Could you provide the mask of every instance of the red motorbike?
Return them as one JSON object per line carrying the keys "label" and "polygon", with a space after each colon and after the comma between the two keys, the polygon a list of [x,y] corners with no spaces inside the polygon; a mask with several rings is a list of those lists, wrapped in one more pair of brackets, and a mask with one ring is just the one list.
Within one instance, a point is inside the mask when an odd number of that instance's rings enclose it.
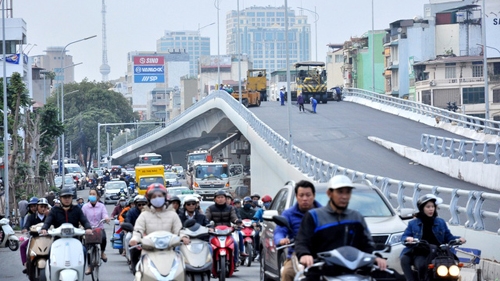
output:
{"label": "red motorbike", "polygon": [[256,232],[255,231],[252,220],[248,219],[243,219],[242,222],[242,227],[241,225],[240,234],[241,232],[243,238],[244,250],[247,255],[246,256],[242,256],[241,264],[245,264],[245,260],[247,265],[249,268],[254,257],[253,255],[254,253],[254,237]]}
{"label": "red motorbike", "polygon": [[215,278],[219,278],[219,281],[224,281],[226,277],[231,277],[233,274],[235,269],[234,256],[234,240],[232,237],[233,228],[228,226],[220,225],[221,226],[216,226],[214,231],[210,233],[214,236],[210,238],[210,243],[213,250],[212,269],[212,273]]}

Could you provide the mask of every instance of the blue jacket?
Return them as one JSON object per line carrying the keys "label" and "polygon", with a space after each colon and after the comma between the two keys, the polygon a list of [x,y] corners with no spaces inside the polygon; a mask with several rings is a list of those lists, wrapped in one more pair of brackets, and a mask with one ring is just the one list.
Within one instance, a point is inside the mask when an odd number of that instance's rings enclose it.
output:
{"label": "blue jacket", "polygon": [[[460,238],[460,237],[452,235],[446,223],[442,218],[436,217],[434,221],[434,226],[433,224],[432,230],[436,238],[440,244],[446,243],[452,240]],[[415,218],[409,222],[407,227],[402,237],[402,242],[406,240],[407,237],[411,237],[421,239],[423,234],[423,223],[419,218]],[[410,251],[410,250],[413,245],[407,245],[400,254],[402,255]]]}
{"label": "blue jacket", "polygon": [[[287,238],[291,239],[295,238],[298,232],[300,225],[305,214],[299,210],[297,202],[295,205],[285,210],[281,215],[287,219],[291,228],[293,232],[291,232],[285,227],[279,226],[277,225],[274,232],[274,241],[275,245],[279,245],[281,239]],[[294,251],[291,246],[288,250],[288,257],[289,259]],[[314,208],[318,208],[322,207],[320,203],[315,200],[314,203]]]}

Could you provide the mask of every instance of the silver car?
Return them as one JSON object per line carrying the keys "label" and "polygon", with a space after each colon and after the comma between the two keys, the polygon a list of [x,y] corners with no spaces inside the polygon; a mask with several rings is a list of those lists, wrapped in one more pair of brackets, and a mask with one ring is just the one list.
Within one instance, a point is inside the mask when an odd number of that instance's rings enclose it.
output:
{"label": "silver car", "polygon": [[125,182],[123,181],[117,180],[114,180],[107,182],[104,187],[105,189],[104,198],[104,202],[105,204],[112,203],[117,203],[121,196],[120,193],[122,189],[126,196],[128,195],[127,186]]}

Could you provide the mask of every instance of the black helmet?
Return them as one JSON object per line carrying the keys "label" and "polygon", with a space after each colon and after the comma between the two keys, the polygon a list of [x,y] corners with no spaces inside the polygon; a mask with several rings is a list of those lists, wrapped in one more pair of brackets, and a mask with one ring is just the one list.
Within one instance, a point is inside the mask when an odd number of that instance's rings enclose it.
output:
{"label": "black helmet", "polygon": [[224,195],[222,196],[226,197],[226,192],[223,190],[217,190],[219,191],[215,192],[214,197],[214,199],[218,196]]}
{"label": "black helmet", "polygon": [[443,200],[440,198],[432,194],[427,194],[420,197],[417,202],[417,206],[420,211],[421,211],[427,202],[432,201],[437,205],[441,204]]}
{"label": "black helmet", "polygon": [[61,197],[69,195],[73,196],[73,193],[75,192],[71,191],[72,190],[68,188],[64,188],[59,192],[59,196]]}
{"label": "black helmet", "polygon": [[172,196],[168,201],[168,202],[172,203],[170,202],[178,201],[180,205],[181,201],[180,198],[177,196]]}
{"label": "black helmet", "polygon": [[257,197],[257,199],[260,199],[260,195],[258,193],[254,193],[249,197],[254,198],[252,197]]}
{"label": "black helmet", "polygon": [[230,198],[233,199],[233,196],[228,192],[226,192],[226,196],[225,194],[226,198]]}
{"label": "black helmet", "polygon": [[233,204],[241,203],[241,199],[239,198],[235,198],[233,202]]}

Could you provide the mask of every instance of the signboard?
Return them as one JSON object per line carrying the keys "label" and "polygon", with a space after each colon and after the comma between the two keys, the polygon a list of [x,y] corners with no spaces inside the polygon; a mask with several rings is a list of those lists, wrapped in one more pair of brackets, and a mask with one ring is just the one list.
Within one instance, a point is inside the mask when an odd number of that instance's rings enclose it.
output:
{"label": "signboard", "polygon": [[136,56],[133,58],[134,62],[134,83],[164,83],[165,79],[164,56]]}

